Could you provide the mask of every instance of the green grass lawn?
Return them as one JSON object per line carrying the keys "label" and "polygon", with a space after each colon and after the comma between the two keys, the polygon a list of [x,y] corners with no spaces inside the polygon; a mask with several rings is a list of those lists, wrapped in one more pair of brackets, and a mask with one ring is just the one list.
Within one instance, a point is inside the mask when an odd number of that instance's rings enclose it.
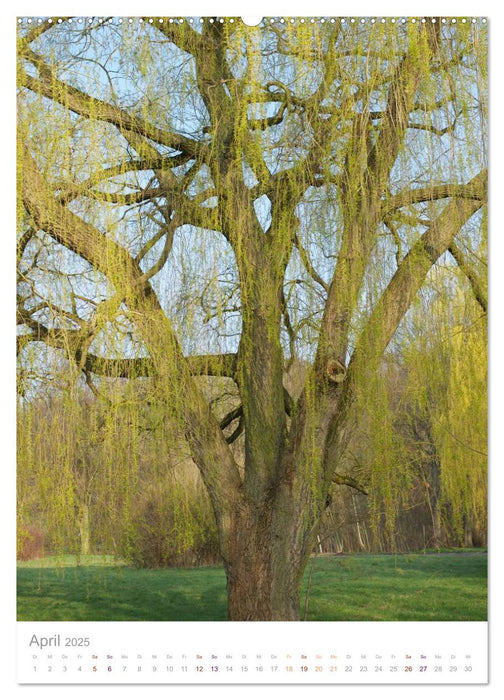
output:
{"label": "green grass lawn", "polygon": [[[323,556],[312,559],[305,574],[300,601],[301,618],[309,620],[387,621],[398,620],[487,620],[487,556],[485,551],[429,554]],[[226,619],[226,585],[224,571],[219,567],[153,570],[133,569],[111,558],[112,557],[74,557],[54,558],[22,563],[18,567],[18,620],[72,620],[79,621],[120,620],[124,621],[161,620],[208,621]]]}

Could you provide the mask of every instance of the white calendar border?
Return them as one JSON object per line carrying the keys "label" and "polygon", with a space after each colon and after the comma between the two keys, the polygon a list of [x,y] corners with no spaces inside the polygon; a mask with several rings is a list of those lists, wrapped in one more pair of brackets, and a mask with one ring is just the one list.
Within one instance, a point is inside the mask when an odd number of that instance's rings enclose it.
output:
{"label": "white calendar border", "polygon": [[[499,131],[501,107],[499,66],[503,65],[502,51],[504,43],[498,36],[503,30],[502,9],[487,0],[448,2],[426,0],[422,3],[378,2],[355,0],[347,4],[320,0],[280,2],[257,0],[251,3],[224,1],[208,2],[191,2],[182,3],[153,2],[141,4],[141,13],[157,15],[168,12],[182,16],[199,14],[242,15],[259,15],[316,15],[324,16],[353,14],[357,16],[442,14],[488,16],[490,20],[491,38],[490,48],[491,62],[491,149],[492,153],[502,151],[502,137]],[[503,692],[504,664],[500,655],[504,652],[503,605],[499,590],[502,586],[502,560],[498,556],[499,540],[491,534],[501,531],[503,509],[498,499],[504,492],[502,485],[502,448],[496,441],[502,429],[498,397],[504,387],[497,349],[503,339],[498,318],[503,277],[491,263],[490,361],[491,365],[490,420],[491,455],[490,464],[490,593],[489,597],[490,683],[486,686],[429,686],[429,695],[459,698],[481,696],[496,697]],[[67,697],[70,686],[17,686],[15,680],[15,542],[14,533],[15,513],[14,440],[15,428],[13,343],[7,346],[0,348],[3,369],[2,434],[4,449],[4,482],[2,490],[2,516],[3,532],[9,534],[4,549],[4,569],[2,591],[2,623],[0,637],[0,686],[7,691],[9,697],[28,697],[36,693],[37,698]],[[140,13],[138,2],[97,2],[90,0],[84,3],[27,0],[0,12],[1,48],[5,95],[14,95],[14,42],[13,21],[16,15],[61,14],[136,15]],[[15,145],[13,137],[5,159],[7,165],[0,174],[4,191],[9,198],[3,229],[7,254],[3,254],[0,280],[4,309],[14,309],[14,240],[10,233],[15,229]],[[503,244],[495,214],[491,207],[491,260],[504,261]],[[306,688],[302,686],[260,687],[261,694],[280,696],[306,698]],[[317,687],[316,692],[321,696],[334,698],[336,693],[344,693],[343,697],[361,697],[362,685],[354,685],[336,689],[332,686]],[[110,697],[138,698],[138,686],[98,686]],[[404,686],[373,686],[373,698],[386,698],[404,696]],[[205,698],[222,698],[236,696],[237,686],[204,687]],[[15,105],[7,99],[9,114],[6,122],[13,135],[15,121]],[[89,697],[90,686],[71,686],[72,697]],[[175,698],[193,696],[195,686],[177,686]],[[492,166],[491,201],[499,201],[492,194],[499,193],[496,169]],[[167,698],[167,686],[148,686],[147,692]],[[255,686],[240,686],[240,697],[251,697],[257,693]],[[422,685],[407,687],[408,696],[426,696]],[[12,319],[8,311],[4,311],[9,323]],[[495,553],[491,546],[495,539]]]}

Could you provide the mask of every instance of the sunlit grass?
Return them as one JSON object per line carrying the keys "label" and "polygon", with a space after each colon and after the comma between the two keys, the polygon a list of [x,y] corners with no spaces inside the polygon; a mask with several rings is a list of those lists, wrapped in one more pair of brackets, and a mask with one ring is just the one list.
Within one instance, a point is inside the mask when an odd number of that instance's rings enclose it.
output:
{"label": "sunlit grass", "polygon": [[[370,621],[411,620],[485,620],[487,615],[487,552],[469,552],[456,554],[360,555],[319,557],[312,559],[304,578],[300,602],[301,618],[309,620],[366,620]],[[22,563],[18,570],[18,620],[180,620],[195,621],[226,620],[227,614],[225,571],[219,567],[152,570],[134,569],[111,557],[60,557]]]}
{"label": "sunlit grass", "polygon": [[55,555],[27,561],[18,562],[18,568],[37,569],[72,567],[78,567],[83,566],[88,567],[105,566],[109,567],[116,566],[125,566],[126,562],[112,555]]}
{"label": "sunlit grass", "polygon": [[[460,554],[427,554],[333,557],[323,557],[312,560],[311,580],[308,584],[309,590],[307,620],[365,620],[369,621],[404,620],[417,621],[426,620],[486,620],[486,553],[474,553]],[[303,596],[301,602],[302,616],[306,614]],[[310,580],[310,568],[305,579]]]}

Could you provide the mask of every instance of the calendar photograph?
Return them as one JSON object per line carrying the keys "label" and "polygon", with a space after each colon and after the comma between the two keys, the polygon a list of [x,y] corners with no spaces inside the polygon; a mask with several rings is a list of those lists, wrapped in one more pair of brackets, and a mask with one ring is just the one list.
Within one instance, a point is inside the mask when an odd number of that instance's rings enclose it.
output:
{"label": "calendar photograph", "polygon": [[29,649],[39,655],[64,644],[47,623],[292,623],[300,635],[312,623],[486,623],[487,617],[487,164],[488,157],[487,20],[480,17],[43,17],[17,18],[17,620],[29,629]]}

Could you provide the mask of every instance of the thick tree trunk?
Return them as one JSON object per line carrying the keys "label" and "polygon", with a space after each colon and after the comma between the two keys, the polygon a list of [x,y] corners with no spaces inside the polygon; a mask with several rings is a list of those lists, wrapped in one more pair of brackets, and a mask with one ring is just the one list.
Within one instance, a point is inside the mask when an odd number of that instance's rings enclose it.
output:
{"label": "thick tree trunk", "polygon": [[[262,550],[256,549],[253,556],[245,558],[237,557],[235,561],[231,562],[227,570],[228,600],[228,619],[236,621],[295,621],[300,619],[300,583],[303,571],[298,564],[287,562],[280,563],[272,561],[272,547]],[[281,575],[279,570],[288,571],[288,575]]]}
{"label": "thick tree trunk", "polygon": [[228,616],[229,620],[282,621],[300,620],[300,587],[304,571],[316,543],[317,528],[312,518],[307,517],[308,503],[302,498],[291,499],[288,503],[284,500],[287,494],[278,490],[272,502],[264,504],[259,510],[252,504],[242,505],[228,533],[225,564],[228,590]]}

